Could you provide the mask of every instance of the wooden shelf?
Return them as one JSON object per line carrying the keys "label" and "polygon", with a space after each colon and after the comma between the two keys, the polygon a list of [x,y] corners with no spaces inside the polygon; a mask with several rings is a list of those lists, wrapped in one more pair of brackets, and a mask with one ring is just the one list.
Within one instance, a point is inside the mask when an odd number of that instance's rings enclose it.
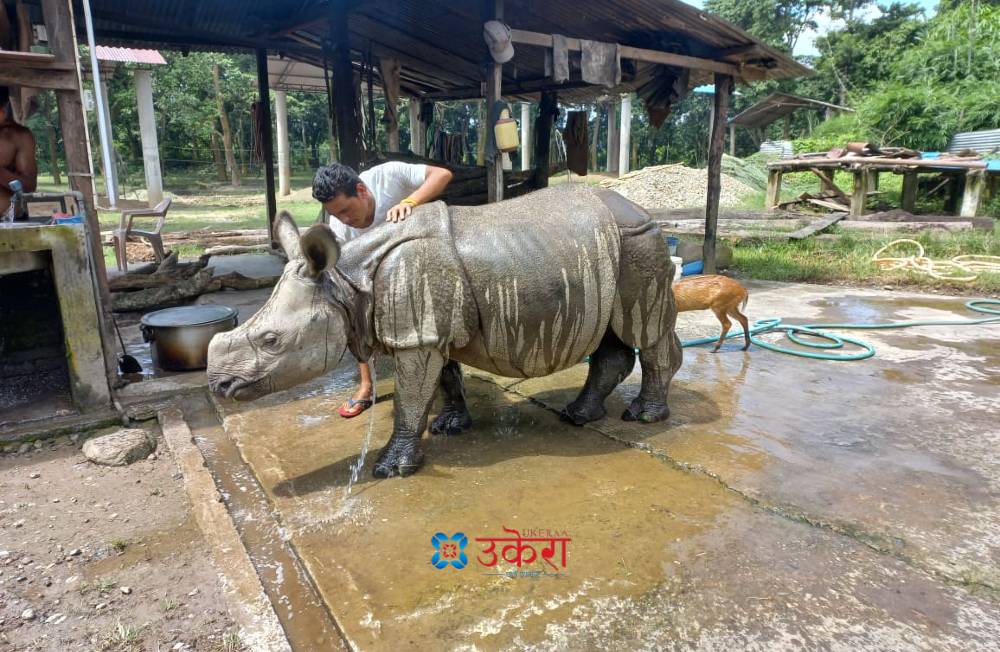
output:
{"label": "wooden shelf", "polygon": [[30,52],[25,52],[6,50],[0,50],[0,64],[8,64],[17,66],[23,68],[42,69],[59,70],[68,70],[72,68],[67,66],[67,64],[56,62],[54,55]]}

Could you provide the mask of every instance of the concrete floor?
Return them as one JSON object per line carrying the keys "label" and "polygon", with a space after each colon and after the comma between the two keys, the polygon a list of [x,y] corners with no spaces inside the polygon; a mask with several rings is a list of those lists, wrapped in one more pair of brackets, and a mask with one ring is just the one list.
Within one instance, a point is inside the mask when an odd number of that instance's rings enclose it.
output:
{"label": "concrete floor", "polygon": [[[550,377],[519,381],[466,370],[474,429],[458,438],[425,437],[426,466],[412,478],[375,481],[370,466],[391,431],[391,368],[380,363],[379,401],[368,417],[342,421],[334,412],[353,385],[350,361],[327,378],[248,404],[223,403],[224,426],[276,509],[283,527],[348,641],[358,649],[536,649],[669,649],[994,650],[1000,645],[1000,391],[1000,325],[879,331],[860,336],[876,345],[878,357],[862,362],[818,362],[727,344],[719,354],[690,348],[672,387],[670,421],[655,425],[625,423],[616,418],[639,389],[637,369],[608,401],[609,417],[580,429],[561,424],[555,413],[578,392],[586,372],[584,364]],[[957,298],[804,285],[753,283],[748,312],[751,319],[778,315],[795,322],[872,321],[969,316]],[[475,538],[506,536],[502,528],[563,531],[570,539],[565,569],[535,562],[520,569],[551,573],[533,578],[496,574],[519,569],[503,561],[490,569],[477,561],[485,546]],[[430,564],[435,532],[467,534],[469,566],[437,570]],[[712,334],[718,328],[711,313],[687,313],[678,319],[681,338]],[[372,440],[358,481],[347,493],[351,469],[367,436]]]}

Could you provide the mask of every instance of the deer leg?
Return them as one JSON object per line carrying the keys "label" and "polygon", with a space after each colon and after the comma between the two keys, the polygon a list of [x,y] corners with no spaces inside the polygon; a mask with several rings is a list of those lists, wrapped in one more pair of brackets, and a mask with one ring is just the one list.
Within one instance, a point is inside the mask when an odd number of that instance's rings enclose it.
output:
{"label": "deer leg", "polygon": [[750,330],[747,317],[741,313],[738,307],[735,304],[728,313],[737,320],[742,326],[744,333],[745,345],[743,349],[744,351],[748,350],[751,344],[750,337]]}
{"label": "deer leg", "polygon": [[731,326],[731,323],[726,314],[725,308],[717,308],[713,307],[712,310],[721,323],[722,331],[718,341],[712,352],[717,352],[720,348]]}

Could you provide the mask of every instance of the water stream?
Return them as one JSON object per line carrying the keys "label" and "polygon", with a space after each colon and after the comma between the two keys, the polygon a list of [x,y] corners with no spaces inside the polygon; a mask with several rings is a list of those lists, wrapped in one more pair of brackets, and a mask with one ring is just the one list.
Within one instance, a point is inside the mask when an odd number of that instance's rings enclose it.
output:
{"label": "water stream", "polygon": [[345,506],[351,495],[353,485],[358,481],[361,472],[364,467],[366,454],[369,449],[372,435],[375,425],[375,411],[374,407],[377,400],[377,363],[376,356],[374,353],[368,363],[372,379],[372,392],[371,396],[372,406],[369,410],[368,425],[367,430],[358,459],[351,467],[351,472],[349,481],[344,494]]}

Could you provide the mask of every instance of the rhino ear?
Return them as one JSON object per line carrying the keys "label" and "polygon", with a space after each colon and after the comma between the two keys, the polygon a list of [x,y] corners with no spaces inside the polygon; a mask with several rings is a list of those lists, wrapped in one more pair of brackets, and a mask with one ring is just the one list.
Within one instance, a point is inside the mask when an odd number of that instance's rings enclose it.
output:
{"label": "rhino ear", "polygon": [[282,211],[278,216],[275,222],[274,229],[274,234],[289,260],[301,258],[302,254],[301,252],[299,232],[295,222],[287,211]]}
{"label": "rhino ear", "polygon": [[301,248],[302,254],[306,261],[311,275],[317,277],[322,273],[331,269],[335,266],[339,258],[339,245],[335,236],[328,226],[321,224],[317,224],[310,227],[302,236],[298,243]]}

